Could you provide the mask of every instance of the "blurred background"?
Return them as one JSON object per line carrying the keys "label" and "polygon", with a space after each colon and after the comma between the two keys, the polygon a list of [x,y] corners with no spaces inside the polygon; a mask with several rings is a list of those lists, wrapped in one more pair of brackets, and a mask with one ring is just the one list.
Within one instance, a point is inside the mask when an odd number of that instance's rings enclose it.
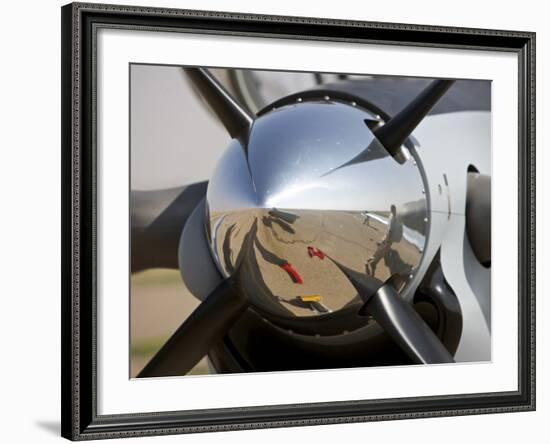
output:
{"label": "blurred background", "polygon": [[[178,271],[165,269],[154,269],[131,274],[131,299],[130,310],[131,328],[130,373],[133,378],[139,372],[183,321],[199,305],[199,301],[189,293],[183,283]],[[206,358],[203,358],[188,375],[209,373]]]}

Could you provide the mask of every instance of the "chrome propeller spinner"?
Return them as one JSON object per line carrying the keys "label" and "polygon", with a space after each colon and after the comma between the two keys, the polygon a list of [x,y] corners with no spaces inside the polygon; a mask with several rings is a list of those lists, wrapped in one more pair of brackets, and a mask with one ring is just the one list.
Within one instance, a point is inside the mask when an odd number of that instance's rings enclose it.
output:
{"label": "chrome propeller spinner", "polygon": [[208,218],[207,227],[212,253],[221,272],[226,278],[232,274],[245,236],[253,231],[253,247],[249,256],[244,288],[251,303],[268,316],[303,317],[322,316],[357,304],[357,310],[364,303],[337,263],[371,279],[373,288],[397,274],[404,285],[419,265],[425,245],[429,209],[418,164],[406,148],[399,147],[408,157],[401,163],[388,152],[371,129],[374,116],[356,104],[325,96],[282,104],[256,118],[245,136],[234,140],[223,155],[209,183],[207,195]]}

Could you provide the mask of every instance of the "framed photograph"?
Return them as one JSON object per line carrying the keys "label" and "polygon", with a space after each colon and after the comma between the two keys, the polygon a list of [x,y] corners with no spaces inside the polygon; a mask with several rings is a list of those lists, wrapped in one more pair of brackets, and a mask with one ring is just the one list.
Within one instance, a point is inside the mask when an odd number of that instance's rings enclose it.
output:
{"label": "framed photograph", "polygon": [[73,440],[521,411],[535,409],[535,33],[107,5],[74,3],[62,7],[62,436]]}

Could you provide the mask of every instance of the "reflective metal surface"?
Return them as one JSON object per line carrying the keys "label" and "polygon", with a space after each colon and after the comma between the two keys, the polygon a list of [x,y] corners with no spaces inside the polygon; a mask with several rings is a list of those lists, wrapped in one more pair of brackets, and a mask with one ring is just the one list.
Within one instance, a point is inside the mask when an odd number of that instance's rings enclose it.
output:
{"label": "reflective metal surface", "polygon": [[[420,262],[425,246],[429,212],[424,184],[415,159],[411,155],[401,164],[389,154],[374,136],[368,124],[374,116],[356,105],[322,97],[315,100],[298,100],[263,114],[254,121],[245,149],[238,140],[233,140],[220,160],[208,187],[206,229],[211,251],[223,276],[232,275],[239,255],[246,263],[242,284],[252,305],[262,313],[281,318],[325,316],[352,305],[362,307],[363,301],[342,271],[341,266],[361,274],[372,281],[374,289],[391,277],[402,286],[408,282]],[[244,242],[247,252],[241,255]]]}

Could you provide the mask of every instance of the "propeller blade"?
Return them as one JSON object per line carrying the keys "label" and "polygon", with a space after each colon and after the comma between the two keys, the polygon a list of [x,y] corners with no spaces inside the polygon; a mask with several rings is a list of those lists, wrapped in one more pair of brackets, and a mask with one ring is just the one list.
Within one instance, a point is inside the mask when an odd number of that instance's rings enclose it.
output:
{"label": "propeller blade", "polygon": [[164,345],[141,371],[137,376],[138,378],[168,376],[179,376],[184,375],[191,370],[226,333],[239,318],[248,306],[246,299],[242,297],[235,287],[233,279],[229,278],[222,281],[182,324]]}
{"label": "propeller blade", "polygon": [[411,305],[402,299],[390,284],[384,284],[378,291],[367,300],[362,310],[371,315],[413,361],[413,362],[419,364],[453,363],[454,359],[436,335],[418,314]]}
{"label": "propeller blade", "polygon": [[370,314],[387,333],[416,364],[453,363],[454,361],[451,355],[436,335],[418,314],[413,307],[402,299],[392,285],[388,283],[384,284],[379,280],[348,268],[327,256],[346,276],[364,302],[359,314]]}
{"label": "propeller blade", "polygon": [[201,68],[183,68],[188,77],[215,113],[232,138],[246,137],[252,124],[254,117],[232,97],[228,91],[213,77],[208,70]]}
{"label": "propeller blade", "polygon": [[482,265],[488,266],[491,261],[491,176],[473,172],[469,172],[467,180],[466,213],[466,230],[469,242],[476,257]]}
{"label": "propeller blade", "polygon": [[356,290],[364,303],[366,303],[378,290],[383,284],[383,282],[373,276],[358,272],[347,267],[337,261],[328,255],[326,257],[333,262],[348,279],[352,285]]}
{"label": "propeller blade", "polygon": [[445,93],[453,84],[455,80],[434,80],[411,102],[402,110],[381,127],[375,130],[374,133],[377,138],[392,156],[396,155],[399,149],[421,121],[430,111]]}
{"label": "propeller blade", "polygon": [[132,190],[130,194],[131,222],[131,269],[132,273],[152,268],[163,268],[178,269],[178,251],[177,246],[182,232],[195,208],[205,197],[208,183],[204,181],[173,189],[140,191]]}

